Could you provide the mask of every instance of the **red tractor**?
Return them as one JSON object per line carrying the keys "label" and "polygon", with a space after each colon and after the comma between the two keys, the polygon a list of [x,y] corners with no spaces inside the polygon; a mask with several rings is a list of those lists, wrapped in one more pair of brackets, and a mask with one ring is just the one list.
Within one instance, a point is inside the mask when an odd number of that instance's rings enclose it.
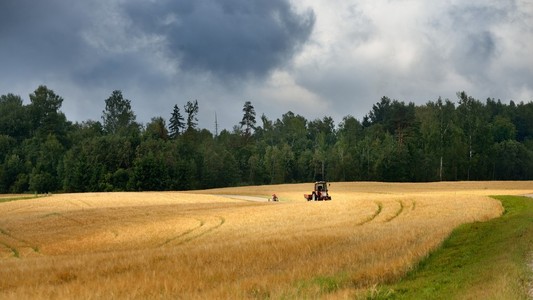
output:
{"label": "red tractor", "polygon": [[305,197],[307,201],[322,201],[331,200],[331,196],[329,196],[328,191],[328,183],[325,181],[317,181],[316,183],[315,181],[314,189],[311,194],[304,194],[304,198]]}

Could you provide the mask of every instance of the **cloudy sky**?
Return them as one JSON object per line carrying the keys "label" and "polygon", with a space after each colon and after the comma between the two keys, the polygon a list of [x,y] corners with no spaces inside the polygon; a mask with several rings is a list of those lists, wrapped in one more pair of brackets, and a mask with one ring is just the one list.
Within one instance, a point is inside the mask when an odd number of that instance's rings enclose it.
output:
{"label": "cloudy sky", "polygon": [[533,3],[529,0],[450,0],[436,1],[414,0],[103,0],[80,1],[59,0],[0,0],[0,94],[14,93],[29,101],[29,94],[43,83],[64,98],[62,110],[71,121],[100,120],[106,99],[118,88],[130,100],[139,122],[148,123],[152,117],[161,116],[168,120],[174,103],[182,107],[189,100],[198,100],[200,109],[200,127],[214,131],[214,116],[216,111],[220,128],[230,129],[241,120],[243,103],[251,100],[259,117],[262,113],[274,120],[290,110],[309,119],[332,116],[338,124],[346,114],[361,119],[382,96],[419,104],[442,97],[456,101],[456,92],[463,90],[480,101],[492,96],[505,102],[511,100],[528,102],[533,100]]}

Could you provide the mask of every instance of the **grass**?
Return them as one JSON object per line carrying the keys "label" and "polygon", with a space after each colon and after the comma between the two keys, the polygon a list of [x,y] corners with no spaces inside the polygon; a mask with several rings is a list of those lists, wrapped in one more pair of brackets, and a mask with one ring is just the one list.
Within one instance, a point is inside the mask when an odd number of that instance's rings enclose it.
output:
{"label": "grass", "polygon": [[15,201],[20,200],[25,200],[34,199],[40,197],[37,195],[30,195],[26,196],[17,196],[13,197],[9,196],[5,197],[0,197],[0,203],[7,202]]}
{"label": "grass", "polygon": [[504,206],[505,212],[502,217],[481,223],[465,224],[454,230],[450,237],[443,242],[442,247],[433,253],[405,278],[395,284],[381,286],[368,292],[367,298],[372,299],[528,299],[528,287],[532,272],[528,268],[533,250],[533,200],[527,197],[507,196],[497,196]]}

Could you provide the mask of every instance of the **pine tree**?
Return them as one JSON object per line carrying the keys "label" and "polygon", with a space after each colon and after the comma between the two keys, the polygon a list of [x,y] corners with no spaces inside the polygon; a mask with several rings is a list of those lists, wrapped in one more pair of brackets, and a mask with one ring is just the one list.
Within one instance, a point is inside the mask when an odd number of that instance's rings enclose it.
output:
{"label": "pine tree", "polygon": [[180,110],[177,104],[175,105],[174,106],[173,111],[171,115],[169,126],[170,131],[169,134],[170,138],[175,138],[180,135],[183,131],[185,127],[184,119],[180,112]]}
{"label": "pine tree", "polygon": [[246,101],[243,108],[244,115],[240,123],[242,129],[244,127],[243,135],[247,136],[251,136],[252,130],[255,130],[256,126],[256,115],[255,110],[250,101]]}

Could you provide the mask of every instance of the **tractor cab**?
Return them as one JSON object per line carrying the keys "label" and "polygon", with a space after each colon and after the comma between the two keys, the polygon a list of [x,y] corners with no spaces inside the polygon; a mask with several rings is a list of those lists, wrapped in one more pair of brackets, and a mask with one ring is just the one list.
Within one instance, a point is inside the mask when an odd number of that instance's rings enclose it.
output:
{"label": "tractor cab", "polygon": [[307,201],[320,201],[331,200],[331,196],[329,196],[328,191],[328,183],[325,181],[316,181],[314,185],[314,189],[311,194],[304,194],[304,198],[305,197]]}

